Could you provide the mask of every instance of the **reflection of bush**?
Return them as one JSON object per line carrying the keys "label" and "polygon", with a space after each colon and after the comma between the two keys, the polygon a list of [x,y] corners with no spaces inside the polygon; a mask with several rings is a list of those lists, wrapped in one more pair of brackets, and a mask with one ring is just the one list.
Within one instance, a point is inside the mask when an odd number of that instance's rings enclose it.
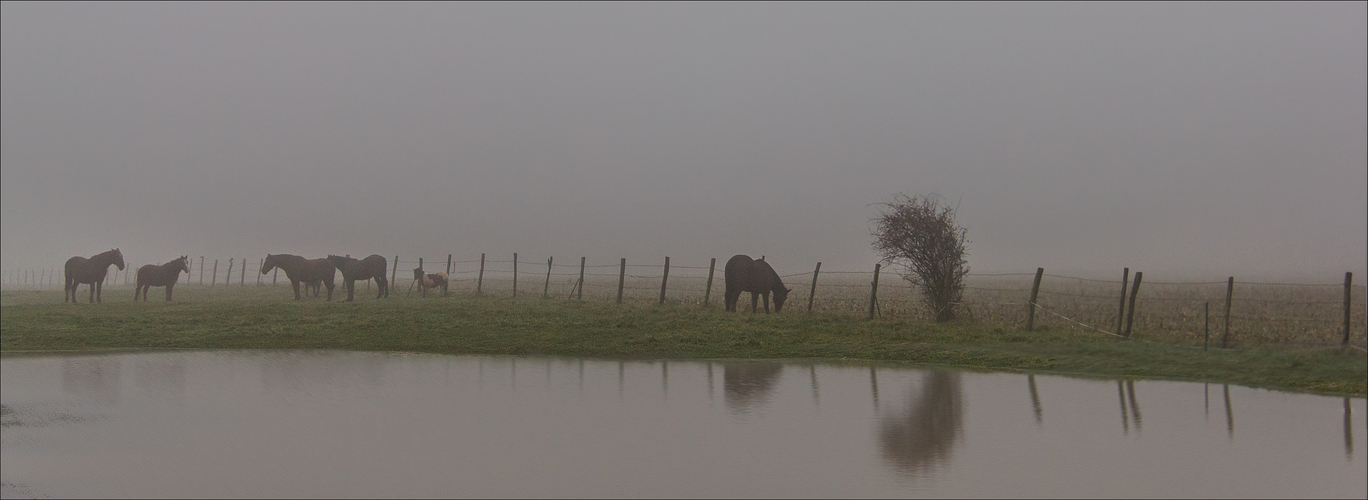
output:
{"label": "reflection of bush", "polygon": [[962,388],[959,374],[952,372],[931,372],[922,383],[921,391],[900,415],[882,418],[880,424],[880,445],[884,456],[901,474],[922,475],[936,468],[948,459],[953,446],[963,431]]}
{"label": "reflection of bush", "polygon": [[747,364],[724,365],[724,382],[725,404],[728,409],[734,413],[749,413],[752,406],[763,406],[768,403],[769,395],[775,385],[783,365],[776,363],[745,363]]}

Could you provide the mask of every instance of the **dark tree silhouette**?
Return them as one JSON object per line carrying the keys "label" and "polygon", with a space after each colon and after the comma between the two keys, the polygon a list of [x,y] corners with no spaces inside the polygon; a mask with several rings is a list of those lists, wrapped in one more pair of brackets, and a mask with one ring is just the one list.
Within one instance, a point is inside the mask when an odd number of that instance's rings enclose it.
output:
{"label": "dark tree silhouette", "polygon": [[882,256],[884,261],[897,266],[897,272],[923,292],[923,298],[939,323],[955,318],[955,307],[961,300],[964,288],[964,277],[968,274],[966,229],[958,226],[955,221],[955,208],[941,205],[939,196],[910,196],[898,194],[894,201],[882,204],[879,216],[871,220],[876,226],[872,232],[874,249]]}

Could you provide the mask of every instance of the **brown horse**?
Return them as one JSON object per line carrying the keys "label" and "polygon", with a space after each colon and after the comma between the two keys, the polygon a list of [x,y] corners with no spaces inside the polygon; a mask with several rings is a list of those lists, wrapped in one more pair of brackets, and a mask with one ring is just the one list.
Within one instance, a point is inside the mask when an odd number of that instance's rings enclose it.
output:
{"label": "brown horse", "polygon": [[117,248],[87,258],[76,256],[70,258],[65,264],[65,276],[64,303],[69,299],[72,303],[76,303],[76,292],[80,284],[91,284],[90,303],[102,302],[101,294],[103,282],[107,275],[109,265],[114,264],[120,271],[126,267],[121,253]]}
{"label": "brown horse", "polygon": [[346,284],[348,295],[347,301],[353,301],[354,295],[354,282],[360,280],[375,279],[379,290],[376,298],[388,297],[388,281],[384,275],[387,268],[387,261],[382,255],[373,254],[361,260],[349,257],[334,255],[326,257],[341,271]]}
{"label": "brown horse", "polygon": [[326,259],[306,259],[300,256],[288,254],[267,254],[259,273],[266,274],[276,267],[284,270],[292,285],[296,300],[301,300],[300,287],[301,282],[306,283],[306,287],[317,281],[328,288],[327,301],[331,300],[334,288],[335,267],[332,262]]}
{"label": "brown horse", "polygon": [[428,288],[440,288],[442,292],[442,296],[446,296],[448,291],[448,285],[449,281],[447,273],[441,272],[425,274],[421,267],[413,269],[414,279],[418,284],[422,297],[426,298],[426,292]]}
{"label": "brown horse", "polygon": [[172,301],[172,292],[181,272],[189,273],[188,256],[183,256],[170,262],[160,265],[145,265],[139,268],[136,275],[136,282],[134,301],[138,301],[140,293],[142,300],[147,301],[147,293],[152,286],[166,286],[166,301]]}
{"label": "brown horse", "polygon": [[759,298],[764,296],[765,312],[769,314],[769,295],[773,291],[776,314],[781,310],[790,289],[786,289],[777,273],[762,259],[754,260],[747,256],[738,254],[729,259],[725,266],[725,297],[726,311],[734,313],[741,292],[752,292],[752,313],[756,312]]}

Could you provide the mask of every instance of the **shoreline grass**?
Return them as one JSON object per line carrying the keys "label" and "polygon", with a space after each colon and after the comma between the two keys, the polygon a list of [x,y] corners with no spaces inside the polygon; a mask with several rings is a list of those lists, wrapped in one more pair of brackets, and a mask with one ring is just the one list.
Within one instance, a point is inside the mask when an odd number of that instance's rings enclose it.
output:
{"label": "shoreline grass", "polygon": [[473,355],[543,355],[602,358],[857,360],[942,365],[978,370],[1060,374],[1084,377],[1154,379],[1235,384],[1259,388],[1362,397],[1368,390],[1368,361],[1360,351],[1337,349],[1289,350],[1270,348],[1204,351],[1190,346],[1121,340],[1098,334],[1052,329],[1027,333],[1023,329],[962,322],[939,324],[917,320],[874,319],[842,314],[789,312],[778,314],[725,313],[721,306],[622,304],[454,294],[446,298],[393,297],[381,300],[359,294],[356,302],[292,301],[292,293],[232,292],[201,297],[177,290],[177,302],[67,304],[31,295],[0,294],[0,353],[8,355],[46,351],[150,350],[163,349],[335,349]]}

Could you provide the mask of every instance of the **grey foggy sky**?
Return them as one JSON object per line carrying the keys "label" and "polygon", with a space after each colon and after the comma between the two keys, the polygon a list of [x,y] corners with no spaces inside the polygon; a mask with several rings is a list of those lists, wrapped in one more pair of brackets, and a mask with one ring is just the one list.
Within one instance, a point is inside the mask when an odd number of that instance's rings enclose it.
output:
{"label": "grey foggy sky", "polygon": [[894,193],[937,194],[959,205],[959,221],[968,228],[973,272],[1057,272],[1117,274],[1126,266],[1158,279],[1291,277],[1334,283],[1347,270],[1362,276],[1368,254],[1368,19],[1366,3],[617,3],[223,3],[2,3],[0,146],[0,266],[57,269],[68,258],[120,247],[130,264],[160,263],[183,254],[258,259],[267,253],[383,255],[509,259],[615,262],[697,265],[739,253],[765,255],[782,272],[812,269],[866,270],[878,259],[870,248],[869,220]]}

